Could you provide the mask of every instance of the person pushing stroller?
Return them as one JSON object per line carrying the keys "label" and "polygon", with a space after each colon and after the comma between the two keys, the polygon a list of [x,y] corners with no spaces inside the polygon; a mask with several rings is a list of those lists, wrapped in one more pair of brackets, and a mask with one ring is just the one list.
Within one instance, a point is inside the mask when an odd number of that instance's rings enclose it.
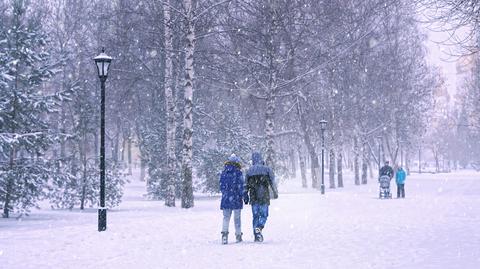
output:
{"label": "person pushing stroller", "polygon": [[385,198],[391,198],[390,187],[390,182],[394,175],[394,171],[392,167],[389,165],[389,161],[385,161],[385,165],[380,169],[379,174],[379,182],[380,186],[379,197],[380,199]]}

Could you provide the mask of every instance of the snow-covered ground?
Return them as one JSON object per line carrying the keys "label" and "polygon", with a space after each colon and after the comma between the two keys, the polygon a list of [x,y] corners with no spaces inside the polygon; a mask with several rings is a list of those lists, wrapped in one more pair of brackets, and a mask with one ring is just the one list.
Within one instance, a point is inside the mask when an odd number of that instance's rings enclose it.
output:
{"label": "snow-covered ground", "polygon": [[[345,189],[328,189],[325,197],[315,190],[298,188],[299,182],[288,182],[280,186],[280,198],[272,202],[269,219],[264,230],[265,243],[253,243],[250,206],[241,212],[245,243],[220,245],[221,212],[219,208],[219,197],[197,197],[194,209],[166,208],[161,201],[147,201],[142,198],[143,182],[133,181],[128,185],[124,201],[120,207],[108,212],[108,228],[106,232],[97,232],[97,212],[93,209],[84,212],[45,209],[34,211],[31,216],[20,219],[0,219],[0,268],[480,268],[480,172],[458,172],[449,174],[431,174],[413,175],[407,179],[406,190],[407,199],[377,200],[377,186],[374,182],[361,186],[354,186],[352,176],[347,176]],[[232,229],[229,240],[234,241]]]}

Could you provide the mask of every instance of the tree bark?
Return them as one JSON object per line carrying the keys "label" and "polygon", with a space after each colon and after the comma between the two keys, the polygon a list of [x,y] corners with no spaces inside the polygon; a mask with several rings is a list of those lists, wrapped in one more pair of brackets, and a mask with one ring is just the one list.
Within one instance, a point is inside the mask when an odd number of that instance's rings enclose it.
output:
{"label": "tree bark", "polygon": [[335,188],[335,153],[333,149],[334,148],[330,149],[329,160],[329,188]]}
{"label": "tree bark", "polygon": [[166,142],[167,164],[168,170],[165,184],[166,188],[165,199],[165,205],[171,207],[175,206],[175,193],[176,171],[176,154],[175,150],[176,140],[175,100],[172,85],[173,87],[173,65],[172,60],[174,56],[173,51],[172,23],[170,13],[170,6],[168,2],[163,5],[164,15],[164,21],[165,25],[164,29],[165,39],[166,60],[165,67],[165,99],[167,115],[166,134]]}
{"label": "tree bark", "polygon": [[142,158],[144,157],[141,157],[140,162],[140,181],[145,181],[146,169],[146,161]]}
{"label": "tree bark", "polygon": [[273,87],[274,83],[273,80],[270,84],[269,92],[267,93],[266,116],[266,125],[265,129],[266,137],[266,164],[270,166],[273,170],[275,167],[275,161],[274,138],[274,124],[275,104],[275,100],[273,92]]}
{"label": "tree bark", "polygon": [[301,150],[301,148],[299,145],[298,150],[299,162],[302,181],[302,186],[303,188],[307,188],[308,187],[307,183],[306,172],[306,159],[304,155]]}
{"label": "tree bark", "polygon": [[365,142],[364,141],[362,148],[362,168],[361,183],[363,184],[367,184],[368,171],[368,167],[367,150],[367,146]]}
{"label": "tree bark", "polygon": [[[5,199],[3,209],[3,218],[9,218],[11,198],[11,193],[14,186],[14,179],[11,174],[8,178],[8,180],[6,188]],[[9,161],[10,171],[14,171],[15,160],[16,152],[15,148],[10,149],[10,159]]]}
{"label": "tree bark", "polygon": [[360,181],[359,162],[359,152],[358,137],[356,134],[354,137],[354,167],[355,181],[355,185],[360,185]]}
{"label": "tree bark", "polygon": [[343,158],[342,153],[343,152],[339,151],[337,157],[337,175],[338,187],[340,188],[344,187],[343,182]]}
{"label": "tree bark", "polygon": [[128,167],[128,175],[132,175],[132,139],[130,131],[129,133],[127,147],[128,147],[127,149]]}
{"label": "tree bark", "polygon": [[82,145],[79,145],[79,153],[80,157],[82,160],[83,171],[82,178],[82,190],[80,200],[80,210],[84,210],[85,201],[86,197],[86,193],[87,175],[87,160],[86,143],[87,143],[86,139],[86,135],[84,132],[83,137]]}
{"label": "tree bark", "polygon": [[192,147],[193,121],[192,117],[193,101],[193,90],[194,68],[194,59],[193,59],[195,48],[195,33],[194,18],[192,0],[184,0],[184,4],[187,12],[186,26],[187,30],[186,36],[185,65],[184,109],[184,122],[183,149],[182,170],[183,174],[182,195],[182,208],[190,208],[194,206],[193,188],[192,169],[192,165],[193,151]]}
{"label": "tree bark", "polygon": [[301,107],[299,98],[297,98],[297,111],[300,118],[300,124],[302,131],[302,133],[307,150],[310,156],[311,177],[312,179],[312,188],[318,188],[319,186],[318,182],[319,170],[319,162],[318,157],[316,153],[314,145],[312,144],[310,136],[308,132],[307,124],[303,109]]}
{"label": "tree bark", "polygon": [[292,179],[295,179],[297,174],[296,161],[295,151],[296,150],[292,149],[290,151],[289,157],[290,156],[291,171],[291,175]]}

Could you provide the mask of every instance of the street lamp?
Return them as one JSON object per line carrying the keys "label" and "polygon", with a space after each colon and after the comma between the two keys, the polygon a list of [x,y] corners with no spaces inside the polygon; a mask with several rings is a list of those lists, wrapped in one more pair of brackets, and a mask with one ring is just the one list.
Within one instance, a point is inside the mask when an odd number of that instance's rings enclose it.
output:
{"label": "street lamp", "polygon": [[101,113],[100,117],[101,122],[100,129],[100,135],[101,139],[100,144],[100,206],[98,210],[98,231],[106,231],[106,226],[107,210],[105,206],[105,83],[108,76],[108,72],[112,58],[106,54],[104,48],[102,48],[102,52],[97,56],[94,59],[97,69],[99,78],[101,82]]}
{"label": "street lamp", "polygon": [[421,157],[422,149],[423,139],[420,143],[419,148],[419,157],[418,155],[419,161],[419,174],[423,173],[422,172],[421,167]]}
{"label": "street lamp", "polygon": [[381,166],[381,148],[382,140],[382,136],[377,136],[378,142],[378,168],[380,172]]}
{"label": "street lamp", "polygon": [[400,155],[400,167],[404,168],[404,146],[405,142],[403,141],[399,141]]}
{"label": "street lamp", "polygon": [[325,139],[324,135],[327,125],[327,121],[325,120],[321,120],[320,122],[320,126],[322,134],[322,166],[321,185],[321,194],[325,194],[324,175],[324,155],[325,143]]}

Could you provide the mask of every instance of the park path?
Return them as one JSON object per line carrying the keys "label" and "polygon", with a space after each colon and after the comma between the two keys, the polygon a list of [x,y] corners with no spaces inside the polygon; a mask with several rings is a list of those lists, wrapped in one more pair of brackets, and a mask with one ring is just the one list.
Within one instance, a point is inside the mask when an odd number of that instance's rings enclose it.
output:
{"label": "park path", "polygon": [[[242,213],[243,228],[245,243],[220,245],[221,212],[219,208],[219,197],[198,197],[194,208],[187,210],[179,208],[166,208],[161,201],[147,201],[142,197],[144,182],[132,181],[127,187],[124,201],[118,209],[108,211],[108,231],[100,233],[96,231],[97,214],[94,209],[83,212],[45,209],[36,211],[29,217],[19,220],[0,220],[0,263],[2,268],[100,268],[200,268],[476,268],[480,262],[480,175],[473,172],[413,175],[408,179],[406,187],[407,199],[377,200],[377,185],[372,183],[360,187],[348,183],[354,181],[347,175],[345,189],[327,189],[326,195],[322,196],[315,190],[299,188],[297,182],[289,182],[280,186],[280,198],[272,202],[269,219],[264,230],[265,243],[253,243],[250,206],[246,206]],[[234,240],[232,231],[230,241]]]}

